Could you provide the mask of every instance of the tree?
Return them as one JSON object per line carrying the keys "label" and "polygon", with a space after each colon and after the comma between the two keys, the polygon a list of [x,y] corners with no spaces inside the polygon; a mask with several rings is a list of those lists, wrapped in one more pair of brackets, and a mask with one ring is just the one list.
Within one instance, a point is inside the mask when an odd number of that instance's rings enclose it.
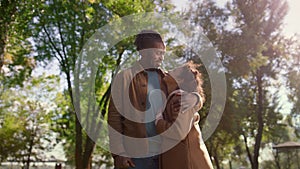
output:
{"label": "tree", "polygon": [[[236,49],[236,53],[228,53],[229,55],[234,56],[229,70],[233,71],[237,68],[239,79],[237,84],[244,85],[247,85],[239,89],[245,89],[249,92],[242,90],[241,94],[245,93],[249,93],[248,97],[243,97],[250,100],[245,102],[250,104],[248,110],[248,122],[253,125],[249,128],[245,128],[245,131],[240,131],[244,139],[249,160],[253,169],[258,169],[259,164],[258,160],[260,149],[262,145],[264,131],[271,130],[273,125],[276,125],[277,121],[282,119],[274,107],[276,107],[276,98],[271,99],[268,95],[268,87],[272,85],[269,81],[273,78],[274,79],[277,72],[276,66],[281,59],[286,53],[279,49],[275,44],[280,44],[281,35],[280,34],[280,28],[283,18],[287,12],[287,1],[281,1],[272,2],[268,1],[241,1],[237,0],[233,2],[231,10],[236,12],[235,19],[238,25],[235,35],[237,36],[235,45],[240,49]],[[251,152],[247,138],[254,138],[254,143],[253,152]],[[236,63],[243,65],[242,72],[236,65]],[[274,118],[274,121],[269,120]],[[242,100],[240,98],[236,100]]]}
{"label": "tree", "polygon": [[11,88],[5,91],[1,97],[2,103],[0,109],[0,121],[1,119],[0,137],[3,142],[0,147],[0,157],[1,161],[12,160],[22,162],[29,168],[30,162],[33,160],[40,160],[45,158],[45,150],[51,150],[56,143],[52,141],[54,136],[50,130],[50,121],[54,118],[53,115],[54,104],[51,100],[51,96],[54,96],[57,77],[53,76],[42,76],[32,78],[24,83],[22,88]]}
{"label": "tree", "polygon": [[[66,116],[74,120],[75,134],[75,164],[76,168],[91,168],[92,154],[95,146],[95,142],[90,137],[86,136],[79,121],[86,117],[82,117],[81,112],[75,112],[74,106],[79,104],[74,102],[73,97],[72,79],[77,77],[73,77],[76,60],[78,60],[78,56],[89,37],[100,27],[106,24],[110,19],[120,17],[137,12],[149,11],[154,9],[155,5],[147,1],[77,1],[71,2],[54,0],[45,2],[43,4],[36,6],[36,15],[33,21],[33,37],[36,42],[36,47],[38,54],[35,58],[40,61],[46,61],[56,59],[59,63],[60,68],[66,78],[67,93],[70,100],[70,106]],[[96,93],[100,98],[96,99],[100,101],[100,112],[104,115],[106,111],[106,107],[108,103],[108,98],[110,89],[107,81],[102,81],[106,75],[105,72],[113,72],[120,62],[125,49],[131,45],[126,42],[121,45],[113,48],[110,57],[100,65],[97,74],[99,81],[95,82],[98,84]]]}
{"label": "tree", "polygon": [[[283,18],[286,14],[287,10],[287,1],[269,1],[265,0],[249,1],[244,1],[236,0],[227,3],[224,8],[220,8],[212,1],[208,0],[198,4],[193,4],[189,14],[192,23],[196,26],[200,25],[203,29],[203,31],[212,42],[220,53],[223,64],[226,68],[226,73],[228,88],[228,96],[223,118],[216,132],[210,139],[211,145],[208,142],[210,153],[214,158],[217,168],[220,168],[218,160],[222,154],[228,157],[230,151],[234,151],[239,154],[246,152],[252,168],[258,168],[258,158],[261,147],[267,143],[277,140],[285,132],[280,132],[285,126],[277,124],[283,117],[280,113],[279,95],[271,93],[270,88],[276,87],[272,80],[277,81],[280,79],[277,75],[284,67],[279,66],[283,62],[283,58],[290,54],[283,48],[287,43],[281,33],[281,26]],[[219,149],[219,140],[228,144],[228,153],[211,151]],[[243,144],[231,144],[231,143],[239,142]],[[224,136],[225,132],[228,136]],[[244,144],[244,148],[240,146]]]}

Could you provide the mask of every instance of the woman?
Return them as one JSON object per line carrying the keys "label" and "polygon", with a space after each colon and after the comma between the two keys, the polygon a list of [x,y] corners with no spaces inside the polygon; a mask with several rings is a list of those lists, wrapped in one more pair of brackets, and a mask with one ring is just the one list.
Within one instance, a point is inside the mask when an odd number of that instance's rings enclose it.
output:
{"label": "woman", "polygon": [[[165,110],[161,114],[157,115],[156,124],[156,131],[162,135],[162,145],[167,151],[163,152],[160,157],[160,169],[212,169],[213,167],[207,150],[201,136],[201,132],[198,124],[200,117],[197,111],[202,107],[204,100],[201,75],[196,68],[198,66],[189,61],[187,64],[172,71],[163,79],[167,87],[168,99]],[[186,92],[196,92],[200,96],[196,108],[182,108],[179,113],[174,113],[172,106],[174,103],[175,98],[179,95]]]}

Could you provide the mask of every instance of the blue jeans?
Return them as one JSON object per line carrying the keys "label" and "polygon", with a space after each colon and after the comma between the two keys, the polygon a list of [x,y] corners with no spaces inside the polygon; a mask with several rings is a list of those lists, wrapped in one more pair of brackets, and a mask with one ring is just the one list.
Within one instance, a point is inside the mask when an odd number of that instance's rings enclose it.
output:
{"label": "blue jeans", "polygon": [[143,158],[132,158],[132,160],[135,165],[135,167],[134,168],[130,167],[127,169],[158,169],[159,167],[159,162],[158,155],[155,156]]}

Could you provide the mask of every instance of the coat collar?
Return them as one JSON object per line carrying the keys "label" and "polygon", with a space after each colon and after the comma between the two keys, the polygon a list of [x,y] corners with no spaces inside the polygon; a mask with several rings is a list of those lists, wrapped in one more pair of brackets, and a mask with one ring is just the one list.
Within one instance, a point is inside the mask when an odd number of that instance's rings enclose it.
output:
{"label": "coat collar", "polygon": [[147,70],[154,70],[158,72],[163,78],[164,76],[165,78],[166,74],[160,67],[158,68],[144,69],[142,65],[139,61],[137,61],[133,64],[132,68],[133,74],[142,73],[146,73]]}

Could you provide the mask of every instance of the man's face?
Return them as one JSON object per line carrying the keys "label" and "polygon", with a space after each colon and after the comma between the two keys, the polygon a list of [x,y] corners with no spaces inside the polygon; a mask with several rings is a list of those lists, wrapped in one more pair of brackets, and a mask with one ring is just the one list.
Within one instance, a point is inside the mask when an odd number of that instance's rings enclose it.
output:
{"label": "man's face", "polygon": [[156,68],[161,66],[162,62],[164,59],[165,49],[164,45],[160,42],[152,42],[154,43],[148,45],[150,45],[150,48],[144,49],[140,51],[141,56],[142,56],[141,60],[145,68]]}

